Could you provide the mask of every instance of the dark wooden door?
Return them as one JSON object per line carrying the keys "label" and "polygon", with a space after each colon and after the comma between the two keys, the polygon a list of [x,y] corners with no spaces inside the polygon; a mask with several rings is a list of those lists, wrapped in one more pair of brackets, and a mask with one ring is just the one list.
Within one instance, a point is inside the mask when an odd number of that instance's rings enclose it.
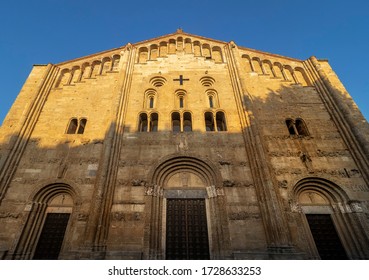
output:
{"label": "dark wooden door", "polygon": [[70,214],[68,213],[48,213],[39,239],[33,259],[38,259],[47,260],[58,259],[64,237]]}
{"label": "dark wooden door", "polygon": [[207,222],[205,204],[205,199],[167,199],[167,213],[166,236],[166,259],[190,259],[205,260],[210,258],[209,253],[209,248]]}
{"label": "dark wooden door", "polygon": [[326,260],[340,260],[347,259],[347,256],[335,228],[331,218],[329,214],[308,214],[306,215],[314,240],[317,248],[321,259]]}

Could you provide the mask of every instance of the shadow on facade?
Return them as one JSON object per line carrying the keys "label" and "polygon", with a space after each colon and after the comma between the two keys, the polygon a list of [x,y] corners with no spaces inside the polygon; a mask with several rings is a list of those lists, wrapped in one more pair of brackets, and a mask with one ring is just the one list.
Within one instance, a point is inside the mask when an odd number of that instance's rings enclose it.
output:
{"label": "shadow on facade", "polygon": [[[64,259],[163,258],[163,244],[159,242],[163,228],[150,218],[162,215],[163,200],[157,199],[162,193],[150,175],[155,173],[155,167],[165,166],[174,172],[189,172],[200,178],[216,177],[206,191],[206,199],[213,199],[208,209],[218,221],[211,224],[214,231],[225,231],[221,234],[212,233],[210,255],[219,259],[252,258],[257,259],[272,258],[320,258],[308,225],[306,214],[330,214],[348,258],[357,259],[369,259],[367,229],[368,197],[368,174],[367,163],[363,156],[368,155],[368,125],[358,111],[353,111],[347,106],[355,106],[341,93],[335,98],[348,108],[338,111],[334,101],[327,101],[312,87],[285,87],[271,91],[263,98],[243,96],[244,107],[247,113],[239,112],[244,133],[222,132],[137,132],[129,126],[117,133],[118,124],[112,123],[103,139],[87,139],[80,135],[64,135],[62,143],[47,146],[42,138],[21,139],[11,135],[0,146],[1,198],[0,205],[0,259],[33,259],[47,213],[65,213],[70,215],[59,258]],[[302,119],[306,127],[307,135],[300,135],[288,127],[287,119]],[[181,182],[182,188],[187,186],[185,177]],[[168,175],[164,184],[172,178]],[[252,227],[259,229],[253,232]]]}

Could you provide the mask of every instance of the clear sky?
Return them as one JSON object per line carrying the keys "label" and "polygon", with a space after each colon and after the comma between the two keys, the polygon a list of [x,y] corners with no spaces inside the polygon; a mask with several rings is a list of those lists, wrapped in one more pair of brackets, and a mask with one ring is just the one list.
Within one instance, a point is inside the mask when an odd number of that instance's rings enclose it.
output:
{"label": "clear sky", "polygon": [[319,58],[327,59],[367,119],[369,118],[369,0],[342,1],[338,0],[230,0],[226,1],[212,0],[176,0],[141,1],[109,0],[10,0],[0,2],[0,125],[31,70],[33,64],[57,63],[136,42],[175,32],[180,26],[185,32],[228,42],[232,40],[241,46],[300,59],[306,59],[313,55]]}

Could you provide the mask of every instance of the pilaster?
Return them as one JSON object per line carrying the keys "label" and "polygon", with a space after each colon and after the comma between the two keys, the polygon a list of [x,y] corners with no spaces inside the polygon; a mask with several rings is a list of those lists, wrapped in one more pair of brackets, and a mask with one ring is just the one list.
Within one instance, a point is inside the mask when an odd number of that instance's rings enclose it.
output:
{"label": "pilaster", "polygon": [[278,192],[275,188],[276,184],[275,179],[270,171],[265,152],[263,141],[260,135],[258,125],[254,116],[252,99],[250,95],[247,91],[244,85],[245,82],[240,74],[241,70],[237,61],[240,56],[235,44],[232,42],[226,46],[225,51],[229,65],[229,69],[242,128],[245,145],[257,193],[261,212],[267,238],[269,257],[274,259],[289,258],[296,253],[291,243],[291,238],[288,229],[288,225],[283,212]]}

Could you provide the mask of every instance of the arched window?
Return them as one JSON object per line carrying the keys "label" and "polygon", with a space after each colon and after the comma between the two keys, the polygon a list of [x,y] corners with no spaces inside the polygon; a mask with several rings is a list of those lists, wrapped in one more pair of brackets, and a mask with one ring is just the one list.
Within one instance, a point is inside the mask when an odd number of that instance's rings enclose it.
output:
{"label": "arched window", "polygon": [[155,45],[151,45],[150,48],[150,60],[156,60],[159,54],[157,53],[159,53],[158,48],[158,46],[154,44]]}
{"label": "arched window", "polygon": [[63,69],[61,72],[61,73],[58,80],[57,81],[55,87],[58,87],[56,88],[63,86],[63,85],[67,85],[69,80],[70,80],[71,76],[70,70],[68,69]]}
{"label": "arched window", "polygon": [[192,120],[191,113],[189,112],[185,112],[183,115],[183,131],[186,132],[191,132],[192,130]]}
{"label": "arched window", "polygon": [[177,40],[177,49],[178,51],[182,51],[183,49],[183,38],[182,37],[178,37]]}
{"label": "arched window", "polygon": [[283,78],[284,77],[282,71],[282,65],[280,63],[276,62],[275,64],[274,62],[273,68],[274,74],[275,72],[275,77],[279,78]]}
{"label": "arched window", "polygon": [[210,59],[212,58],[210,49],[210,45],[208,44],[203,44],[202,47],[202,54],[206,59]]}
{"label": "arched window", "polygon": [[175,93],[175,107],[178,108],[182,109],[186,107],[186,92],[183,90],[177,90]]}
{"label": "arched window", "polygon": [[214,103],[213,96],[208,96],[209,102],[209,106],[210,108],[214,108]]}
{"label": "arched window", "polygon": [[69,134],[75,134],[77,130],[78,124],[78,120],[76,118],[72,118],[74,119],[71,119],[68,126],[67,131],[66,133]]}
{"label": "arched window", "polygon": [[168,52],[170,54],[175,54],[176,52],[176,41],[174,39],[170,39],[169,41],[169,45]]}
{"label": "arched window", "polygon": [[77,134],[83,134],[84,132],[87,121],[87,119],[83,118],[81,120],[80,118],[79,125],[78,129]]}
{"label": "arched window", "polygon": [[226,122],[225,120],[225,116],[223,112],[217,112],[216,115],[216,119],[217,131],[227,131]]}
{"label": "arched window", "polygon": [[254,70],[250,57],[247,55],[242,55],[243,61],[244,59],[245,71],[248,73],[254,72]]}
{"label": "arched window", "polygon": [[157,94],[156,90],[152,89],[149,89],[145,91],[144,96],[144,102],[143,107],[147,109],[151,109],[155,108],[156,105],[157,107],[157,100],[156,98]]}
{"label": "arched window", "polygon": [[212,54],[213,58],[216,63],[222,63],[223,61],[221,48],[219,47],[213,47],[212,50]]}
{"label": "arched window", "polygon": [[120,55],[114,55],[113,57],[112,66],[111,70],[114,71],[118,71],[119,64],[120,60]]}
{"label": "arched window", "polygon": [[253,59],[252,57],[252,62],[254,71],[259,74],[263,74],[263,72],[261,67],[261,63],[259,58],[254,57]]}
{"label": "arched window", "polygon": [[307,128],[304,121],[301,119],[296,119],[295,123],[296,129],[298,133],[298,135],[303,136],[308,136],[309,134],[307,130]]}
{"label": "arched window", "polygon": [[101,74],[101,62],[99,61],[94,61],[92,65],[92,76],[90,77],[95,78],[93,77],[97,76]]}
{"label": "arched window", "polygon": [[291,119],[286,119],[286,125],[288,129],[290,135],[307,136],[309,135],[309,133],[306,126],[304,121],[301,119],[299,118],[295,120]]}
{"label": "arched window", "polygon": [[185,41],[185,53],[187,54],[192,53],[192,45],[191,40],[190,38],[186,38]]}
{"label": "arched window", "polygon": [[158,114],[156,113],[152,113],[150,116],[150,130],[151,132],[155,132],[158,131]]}
{"label": "arched window", "polygon": [[296,135],[294,120],[290,119],[287,119],[286,121],[286,125],[288,129],[290,135]]}
{"label": "arched window", "polygon": [[139,117],[139,129],[138,127],[139,132],[147,132],[148,130],[148,123],[147,114],[145,113],[141,113]]}
{"label": "arched window", "polygon": [[107,57],[102,60],[102,65],[101,69],[100,74],[105,74],[111,70],[111,65],[112,67],[111,60],[111,59]]}
{"label": "arched window", "polygon": [[297,80],[299,84],[301,84],[303,86],[310,86],[310,84],[305,72],[302,68],[298,67],[297,69],[296,67],[294,72]]}
{"label": "arched window", "polygon": [[140,63],[146,63],[146,62],[148,58],[148,49],[146,47],[142,47],[139,49],[139,53],[138,56],[139,54],[138,61]]}
{"label": "arched window", "polygon": [[206,131],[215,131],[214,121],[213,114],[212,112],[206,112],[205,115],[205,125]]}
{"label": "arched window", "polygon": [[154,108],[154,97],[152,96],[150,97],[149,98],[149,107],[150,109]]}
{"label": "arched window", "polygon": [[194,56],[201,56],[201,45],[199,41],[195,41],[193,45],[194,45]]}
{"label": "arched window", "polygon": [[175,132],[179,132],[181,131],[180,114],[177,112],[173,112],[171,117],[172,123],[172,131]]}
{"label": "arched window", "polygon": [[72,68],[72,72],[71,76],[72,74],[71,81],[73,83],[77,83],[81,81],[82,75],[80,74],[82,74],[81,70],[79,66],[76,66]]}
{"label": "arched window", "polygon": [[166,42],[161,42],[160,44],[159,53],[160,57],[164,57],[167,56],[168,51],[168,47]]}

